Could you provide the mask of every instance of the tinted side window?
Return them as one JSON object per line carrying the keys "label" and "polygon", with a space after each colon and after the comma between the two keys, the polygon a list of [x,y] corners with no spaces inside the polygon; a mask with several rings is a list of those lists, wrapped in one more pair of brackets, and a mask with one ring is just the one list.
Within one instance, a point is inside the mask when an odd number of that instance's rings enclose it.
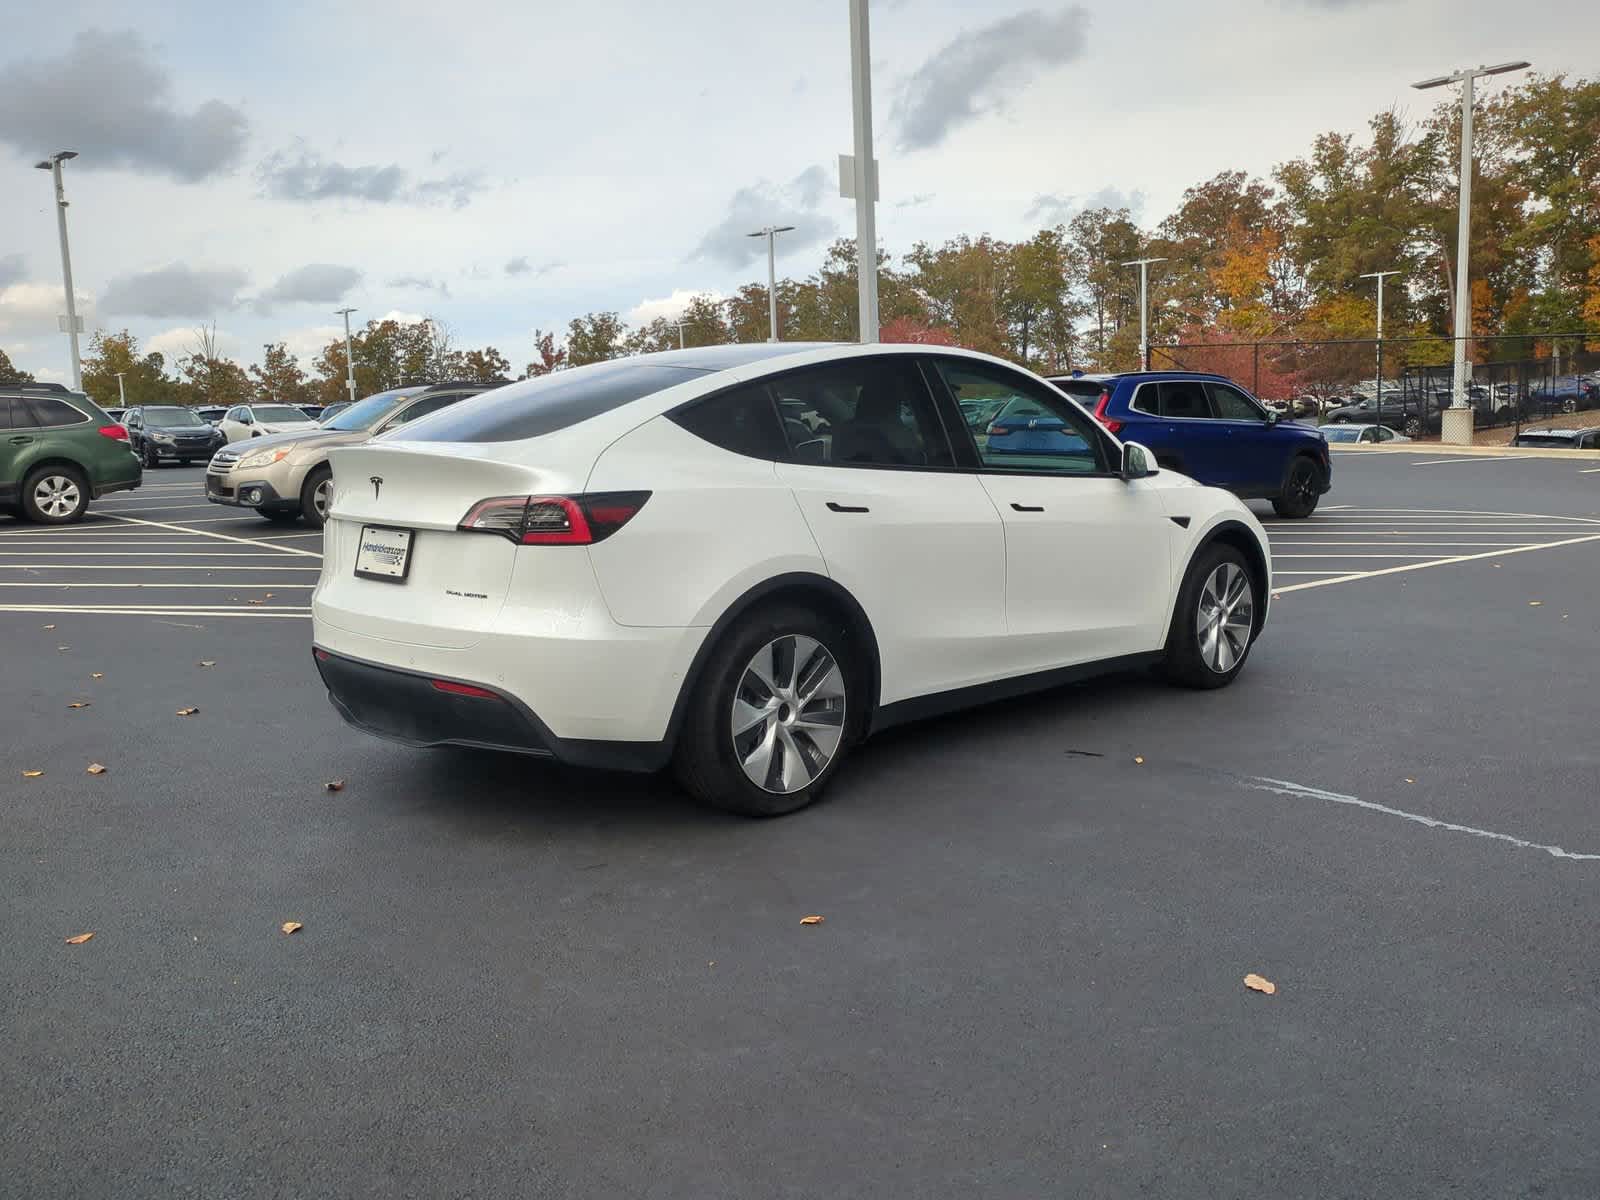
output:
{"label": "tinted side window", "polygon": [[940,359],[935,361],[942,378],[957,397],[967,400],[983,397],[1000,405],[986,428],[974,433],[979,455],[985,469],[1033,473],[1078,474],[1104,472],[1103,444],[1089,419],[1069,401],[1022,375],[991,364],[966,360]]}
{"label": "tinted side window", "polygon": [[33,396],[26,398],[37,424],[46,427],[54,427],[85,423],[89,418],[77,409],[61,400],[45,397]]}
{"label": "tinted side window", "polygon": [[389,427],[407,423],[447,407],[475,393],[446,393],[428,397],[415,403],[389,421]]}
{"label": "tinted side window", "polygon": [[[769,390],[763,383],[738,388],[693,404],[672,414],[671,419],[683,428],[701,438],[728,451],[755,458],[776,461],[786,457],[788,448]],[[807,439],[808,432],[802,424],[795,439],[797,443]]]}
{"label": "tinted side window", "polygon": [[526,439],[557,431],[672,387],[704,377],[708,370],[621,359],[561,371],[478,395],[415,433],[415,440],[450,442],[493,442]]}
{"label": "tinted side window", "polygon": [[907,356],[848,360],[834,365],[797,371],[774,379],[770,383],[791,448],[792,461],[841,466],[946,468],[953,465],[952,451],[916,363]]}
{"label": "tinted side window", "polygon": [[1259,421],[1263,419],[1263,415],[1256,405],[1237,389],[1225,385],[1215,384],[1206,384],[1217,419],[1237,421]]}
{"label": "tinted side window", "polygon": [[1160,409],[1161,417],[1179,419],[1208,419],[1212,415],[1203,384],[1197,381],[1162,381],[1159,385]]}
{"label": "tinted side window", "polygon": [[1139,385],[1130,406],[1133,410],[1152,416],[1161,416],[1159,389],[1159,385],[1155,383],[1145,383]]}
{"label": "tinted side window", "polygon": [[5,397],[0,397],[0,430],[9,430],[14,427],[12,412],[17,402]]}

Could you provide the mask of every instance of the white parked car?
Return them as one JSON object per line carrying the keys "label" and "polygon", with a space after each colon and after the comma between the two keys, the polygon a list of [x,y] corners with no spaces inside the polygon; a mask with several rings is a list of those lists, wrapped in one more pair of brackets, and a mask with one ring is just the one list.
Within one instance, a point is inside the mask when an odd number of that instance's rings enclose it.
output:
{"label": "white parked car", "polygon": [[292,406],[280,404],[248,404],[235,406],[227,410],[217,424],[230,444],[247,438],[280,433],[318,429],[318,423],[310,418],[301,410]]}
{"label": "white parked car", "polygon": [[[671,764],[692,794],[731,811],[772,816],[810,803],[864,736],[899,722],[1113,670],[1161,664],[1179,683],[1216,688],[1236,677],[1266,616],[1271,570],[1267,539],[1255,516],[1232,495],[1155,467],[1145,448],[1119,442],[1043,379],[982,354],[917,346],[758,343],[666,352],[571,369],[474,397],[358,447],[332,449],[333,491],[320,579],[313,595],[315,658],[336,709],[355,726],[415,746],[452,744],[522,751],[577,765],[652,770]],[[990,452],[969,433],[961,402],[1029,399],[1062,419]]]}

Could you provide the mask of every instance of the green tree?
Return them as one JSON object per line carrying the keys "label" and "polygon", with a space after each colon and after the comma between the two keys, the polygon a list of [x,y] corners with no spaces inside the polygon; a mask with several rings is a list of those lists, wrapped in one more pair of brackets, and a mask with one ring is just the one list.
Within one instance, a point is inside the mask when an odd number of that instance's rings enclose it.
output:
{"label": "green tree", "polygon": [[1081,265],[1086,314],[1092,318],[1092,337],[1086,355],[1102,368],[1112,365],[1112,340],[1129,320],[1137,322],[1137,272],[1121,265],[1140,256],[1144,240],[1128,209],[1101,207],[1078,213],[1068,225],[1068,237]]}
{"label": "green tree", "polygon": [[180,381],[177,387],[178,399],[185,404],[230,406],[248,402],[255,398],[255,389],[247,372],[236,362],[221,355],[218,349],[215,326],[196,328],[190,352],[178,360]]}
{"label": "green tree", "polygon": [[257,400],[294,404],[310,403],[316,398],[315,391],[295,357],[289,353],[284,342],[265,344],[262,362],[252,366],[249,371]]}
{"label": "green tree", "polygon": [[0,348],[0,384],[16,384],[33,382],[34,378],[32,374],[16,368],[4,350]]}
{"label": "green tree", "polygon": [[603,311],[590,313],[572,320],[569,325],[566,352],[569,365],[578,366],[615,358],[626,352],[624,343],[628,333],[617,312]]}
{"label": "green tree", "polygon": [[481,382],[502,382],[507,379],[512,368],[510,363],[493,345],[480,350],[472,350],[461,355],[459,373],[453,378]]}
{"label": "green tree", "polygon": [[554,342],[554,334],[535,328],[534,339],[536,359],[528,364],[522,378],[534,378],[548,374],[561,369],[567,365],[565,349],[556,349]]}
{"label": "green tree", "polygon": [[[176,386],[166,375],[164,356],[157,351],[140,356],[138,340],[126,328],[117,333],[97,330],[91,340],[88,354],[81,362],[85,394],[103,407],[120,407],[120,396],[125,394],[127,406],[173,402]],[[123,377],[120,393],[117,375],[120,371]]]}

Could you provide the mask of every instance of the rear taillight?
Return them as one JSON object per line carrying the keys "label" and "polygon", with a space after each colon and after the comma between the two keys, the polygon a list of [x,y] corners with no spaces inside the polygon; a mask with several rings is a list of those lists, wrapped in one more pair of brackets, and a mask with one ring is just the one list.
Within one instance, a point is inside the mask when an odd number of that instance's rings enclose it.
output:
{"label": "rear taillight", "polygon": [[638,513],[650,496],[649,492],[594,493],[575,496],[515,496],[490,498],[475,504],[458,525],[461,531],[493,533],[523,545],[587,545],[602,541],[621,528]]}
{"label": "rear taillight", "polygon": [[1110,390],[1105,390],[1100,394],[1093,412],[1093,417],[1114,435],[1119,434],[1123,426],[1123,422],[1109,418],[1105,415],[1111,396]]}
{"label": "rear taillight", "polygon": [[115,440],[128,441],[128,434],[127,429],[118,423],[97,428],[97,432],[102,436]]}
{"label": "rear taillight", "polygon": [[497,700],[502,699],[498,694],[491,690],[473,685],[442,679],[431,679],[431,685],[434,690],[448,694],[474,698]]}

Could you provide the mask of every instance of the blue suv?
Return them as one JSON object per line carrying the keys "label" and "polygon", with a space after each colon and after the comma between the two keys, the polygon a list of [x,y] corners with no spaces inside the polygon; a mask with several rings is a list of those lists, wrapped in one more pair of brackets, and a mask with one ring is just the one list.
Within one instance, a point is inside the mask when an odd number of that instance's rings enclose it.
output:
{"label": "blue suv", "polygon": [[1113,375],[1057,377],[1050,381],[1089,409],[1097,420],[1120,439],[1138,442],[1152,451],[1159,465],[1185,474],[1204,484],[1224,488],[1243,498],[1270,499],[1280,517],[1308,518],[1331,485],[1331,462],[1326,440],[1316,428],[1281,418],[1223,376],[1188,372],[1139,372]]}

